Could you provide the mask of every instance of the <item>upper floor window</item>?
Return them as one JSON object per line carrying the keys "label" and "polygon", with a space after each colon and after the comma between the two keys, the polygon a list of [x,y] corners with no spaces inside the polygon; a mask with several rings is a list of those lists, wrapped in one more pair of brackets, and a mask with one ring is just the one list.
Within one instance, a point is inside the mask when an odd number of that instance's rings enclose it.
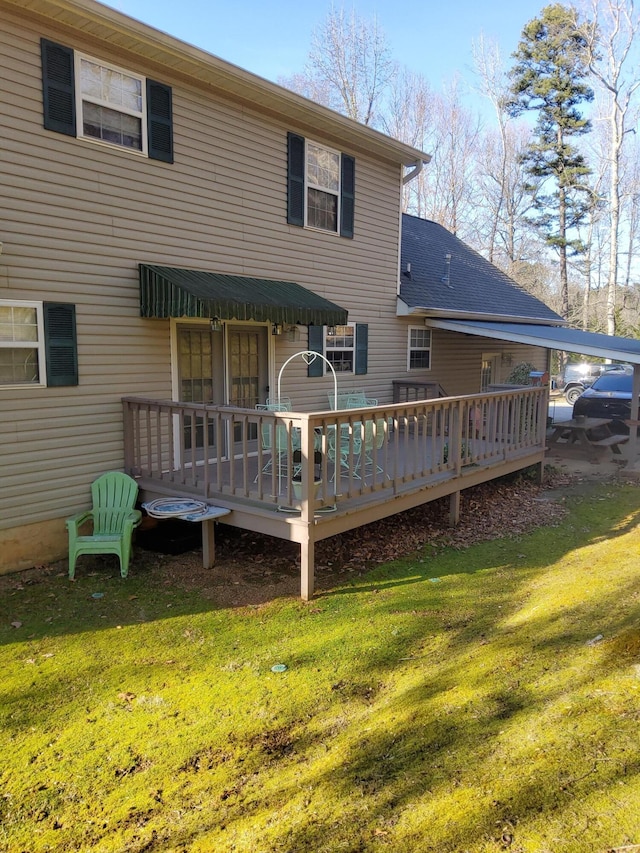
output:
{"label": "upper floor window", "polygon": [[95,140],[169,163],[173,163],[172,102],[171,87],[79,53],[70,48],[41,39],[44,129],[71,136]]}
{"label": "upper floor window", "polygon": [[307,207],[306,221],[309,226],[335,232],[338,230],[339,193],[340,185],[340,155],[336,152],[313,143],[307,142],[306,172],[307,178],[307,193],[306,197]]}
{"label": "upper floor window", "polygon": [[409,327],[409,333],[408,356],[408,369],[419,369],[428,370],[431,366],[431,330],[423,327]]}
{"label": "upper floor window", "polygon": [[294,225],[310,227],[339,234],[344,237],[353,238],[354,229],[355,163],[354,157],[339,152],[295,134],[288,133],[288,222]]}
{"label": "upper floor window", "polygon": [[37,387],[78,385],[75,306],[67,303],[36,302],[16,300],[0,300],[0,387]]}
{"label": "upper floor window", "polygon": [[146,127],[144,79],[80,55],[76,53],[76,68],[77,102],[80,112],[79,135],[111,144],[146,153]]}

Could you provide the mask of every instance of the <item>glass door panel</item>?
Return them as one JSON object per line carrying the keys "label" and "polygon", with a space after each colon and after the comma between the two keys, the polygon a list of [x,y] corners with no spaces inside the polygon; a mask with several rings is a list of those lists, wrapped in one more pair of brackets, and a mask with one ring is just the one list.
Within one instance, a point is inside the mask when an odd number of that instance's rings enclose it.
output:
{"label": "glass door panel", "polygon": [[[268,342],[267,329],[263,327],[237,327],[228,328],[229,374],[229,405],[252,409],[266,399],[268,379]],[[257,442],[257,424],[249,424],[247,440],[253,443]],[[234,444],[243,440],[241,425],[237,424],[233,436]]]}
{"label": "glass door panel", "polygon": [[[221,332],[213,332],[206,326],[183,326],[178,328],[178,345],[179,361],[178,365],[179,401],[189,403],[224,404],[223,361],[223,341]],[[204,418],[194,417],[186,420],[183,429],[183,446],[187,460],[196,461],[203,459],[202,449],[205,445],[205,433]],[[207,429],[206,443],[211,451],[215,451],[217,438],[214,423],[209,422]]]}

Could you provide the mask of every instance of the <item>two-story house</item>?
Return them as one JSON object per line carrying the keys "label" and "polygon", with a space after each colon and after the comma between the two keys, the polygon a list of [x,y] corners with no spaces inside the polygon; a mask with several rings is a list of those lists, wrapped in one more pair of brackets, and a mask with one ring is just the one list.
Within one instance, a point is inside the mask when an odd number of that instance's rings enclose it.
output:
{"label": "two-story house", "polygon": [[[450,403],[446,414],[391,408],[398,380],[438,385],[438,371],[446,368],[447,394],[474,394],[487,376],[482,343],[475,340],[463,355],[459,341],[446,330],[429,329],[420,303],[400,301],[401,187],[430,160],[425,154],[91,0],[0,0],[0,572],[28,566],[66,554],[65,518],[87,505],[89,482],[104,471],[126,467],[150,492],[164,482],[165,491],[200,492],[234,511],[226,521],[300,541],[305,565],[313,576],[313,541],[443,494],[460,492],[451,484],[425,493],[425,474],[460,476],[459,460],[452,460],[453,426],[466,403]],[[334,383],[362,390],[379,408],[367,427],[365,417],[339,422],[306,416],[277,421],[278,415],[246,416],[271,397],[286,392],[298,413],[327,412]],[[297,515],[290,515],[262,454],[278,452],[307,481],[320,455],[325,490],[318,503],[327,511],[322,533],[307,490]],[[491,353],[496,365],[535,358],[543,369],[547,359],[545,348],[493,342]],[[537,425],[542,421],[537,407],[528,440],[509,445],[521,449],[521,458],[509,460],[507,469],[541,461],[544,445]],[[264,417],[273,417],[287,433],[286,449],[260,446]],[[435,427],[417,458],[399,445]],[[377,506],[358,521],[353,506]],[[173,410],[151,405],[153,401],[176,401]],[[123,400],[147,400],[147,408]],[[316,351],[322,358],[294,357]]]}

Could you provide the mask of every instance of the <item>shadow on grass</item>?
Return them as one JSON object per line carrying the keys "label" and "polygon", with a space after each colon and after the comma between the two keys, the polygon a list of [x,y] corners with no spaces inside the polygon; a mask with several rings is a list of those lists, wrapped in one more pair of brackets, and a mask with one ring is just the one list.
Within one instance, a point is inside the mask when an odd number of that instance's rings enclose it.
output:
{"label": "shadow on grass", "polygon": [[[95,843],[117,833],[120,849],[158,850],[188,848],[273,853],[404,850],[446,853],[527,849],[592,852],[625,842],[640,825],[640,818],[627,808],[624,793],[640,772],[636,697],[614,689],[629,678],[629,667],[640,647],[636,634],[638,588],[631,561],[617,577],[607,565],[611,587],[562,598],[562,591],[585,575],[584,565],[549,569],[575,549],[592,548],[632,531],[638,514],[636,493],[622,491],[619,501],[602,507],[602,489],[576,503],[570,519],[551,530],[536,531],[516,541],[484,542],[469,550],[424,554],[374,570],[364,581],[326,593],[307,606],[293,600],[262,614],[293,634],[304,634],[304,644],[290,655],[291,689],[260,692],[263,706],[236,705],[238,735],[228,740],[222,756],[214,734],[222,709],[215,708],[207,727],[190,730],[188,759],[172,755],[162,772],[168,780],[183,779],[180,803],[155,801],[136,824],[112,824],[102,836],[93,828]],[[193,592],[151,589],[143,573],[122,586],[117,578],[86,578],[60,593],[55,585],[31,602],[45,608],[34,640],[48,635],[90,631],[212,611],[217,621],[207,627],[224,630],[225,613]],[[21,700],[31,725],[44,727],[60,686],[54,673],[35,681]],[[137,778],[150,772],[141,741],[135,771],[117,778],[119,798],[135,802]],[[296,672],[313,679],[313,709],[297,706]],[[332,637],[326,627],[341,622],[354,633]],[[250,716],[259,720],[259,735],[242,727]],[[603,633],[604,643],[591,647],[585,640]],[[171,737],[177,723],[171,720],[164,735]],[[103,598],[91,598],[99,580]],[[194,775],[200,785],[192,791],[188,786]],[[261,642],[260,625],[250,641]],[[91,647],[87,647],[87,673],[91,667]]]}
{"label": "shadow on grass", "polygon": [[[29,581],[29,572],[0,577],[3,589],[0,599],[0,644],[99,630],[160,620],[183,614],[225,610],[229,606],[216,601],[215,590],[238,582],[232,579],[237,564],[223,577],[223,563],[203,572],[199,564],[200,554],[185,555],[184,577],[194,576],[187,586],[177,574],[168,579],[163,573],[163,557],[148,555],[133,566],[128,579],[120,579],[115,557],[94,558],[79,569],[74,583],[68,582],[64,562],[38,573],[36,581]],[[347,572],[329,575],[338,585],[317,591],[314,601],[391,589],[431,580],[435,583],[452,576],[487,571],[500,566],[519,573],[546,566],[562,559],[568,552],[594,542],[622,535],[635,526],[638,514],[636,492],[633,487],[618,487],[619,501],[609,502],[606,497],[611,487],[596,485],[580,499],[575,499],[571,517],[552,530],[537,530],[527,535],[523,546],[518,539],[502,539],[479,543],[471,549],[440,548],[434,555],[428,545],[420,553],[362,573],[355,578]],[[250,534],[252,541],[246,570],[250,577],[242,581],[244,590],[253,585],[258,594],[252,596],[257,604],[268,604],[281,596],[290,597],[290,581],[298,584],[298,568],[285,568],[282,559],[276,572],[269,571],[269,559],[277,560],[278,554],[260,552],[265,540],[257,534]],[[197,583],[211,584],[214,579],[217,584],[204,595]],[[282,553],[291,545],[275,540]],[[280,591],[278,581],[283,579],[287,591]]]}
{"label": "shadow on grass", "polygon": [[[353,725],[350,734],[328,729],[310,735],[302,720],[293,725],[285,753],[254,756],[255,763],[240,761],[223,791],[211,789],[212,802],[224,807],[224,819],[205,815],[198,828],[165,834],[161,843],[179,845],[215,836],[211,849],[227,849],[254,821],[253,845],[232,847],[241,850],[332,853],[336,851],[410,850],[436,853],[521,849],[521,839],[529,838],[527,849],[596,851],[632,839],[632,829],[640,830],[640,816],[629,814],[622,790],[640,774],[640,745],[636,738],[637,712],[631,698],[623,708],[619,696],[611,700],[597,682],[628,677],[629,655],[622,658],[585,648],[585,629],[541,614],[533,631],[514,632],[507,624],[521,609],[526,589],[539,578],[537,569],[505,573],[483,593],[481,577],[467,589],[437,592],[417,582],[410,622],[404,622],[399,636],[387,637],[383,647],[359,656],[349,677],[355,685],[371,682],[371,693],[355,692],[345,683],[339,686],[345,707],[359,700],[361,725]],[[570,613],[590,625],[599,624],[609,638],[629,632],[637,614],[618,609],[606,615],[632,582]],[[441,628],[447,641],[434,650],[428,644],[436,628],[438,608],[448,593],[458,595],[457,608],[472,615],[465,623]],[[363,599],[371,625],[386,621],[390,604],[381,593],[365,587]],[[313,759],[323,748],[327,758],[321,770]],[[425,628],[424,610],[430,606],[437,612]],[[279,814],[279,821],[269,820],[268,812]]]}
{"label": "shadow on grass", "polygon": [[581,497],[570,499],[571,515],[552,529],[540,528],[516,538],[493,540],[475,543],[471,549],[450,547],[433,554],[429,545],[420,552],[405,559],[396,560],[367,572],[366,581],[318,593],[319,598],[390,588],[428,579],[437,582],[449,576],[474,573],[502,567],[515,571],[543,568],[560,561],[574,549],[586,547],[595,542],[608,540],[625,535],[637,527],[640,516],[636,486],[621,487],[615,490],[619,500],[609,502],[606,496],[611,494],[611,486],[594,485]]}

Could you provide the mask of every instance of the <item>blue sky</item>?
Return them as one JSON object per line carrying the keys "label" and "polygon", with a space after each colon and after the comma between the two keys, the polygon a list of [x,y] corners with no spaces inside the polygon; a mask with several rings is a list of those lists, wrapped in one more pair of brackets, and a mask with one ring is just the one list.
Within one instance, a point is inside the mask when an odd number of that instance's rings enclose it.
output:
{"label": "blue sky", "polygon": [[[303,70],[308,53],[312,30],[325,19],[332,3],[302,3],[297,0],[238,0],[234,3],[215,0],[111,0],[108,4],[126,14],[256,74],[274,81]],[[499,44],[506,59],[516,48],[523,25],[538,15],[549,0],[493,0],[487,4],[477,0],[363,0],[342,4],[336,0],[334,7],[354,8],[359,17],[370,19],[376,16],[390,43],[394,58],[414,71],[422,73],[436,90],[457,73],[468,78],[472,64],[472,40],[483,34]]]}

